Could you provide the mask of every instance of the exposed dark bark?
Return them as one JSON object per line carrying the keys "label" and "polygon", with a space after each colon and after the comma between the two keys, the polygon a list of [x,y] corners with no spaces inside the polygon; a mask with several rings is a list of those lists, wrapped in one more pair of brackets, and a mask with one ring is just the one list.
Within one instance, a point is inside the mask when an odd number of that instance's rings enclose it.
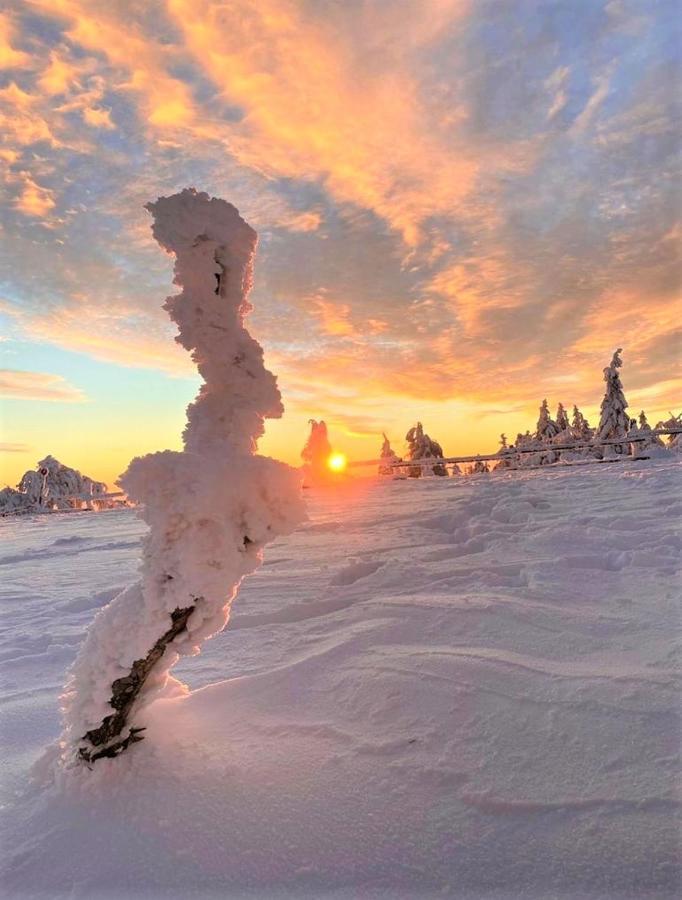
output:
{"label": "exposed dark bark", "polygon": [[121,738],[121,734],[128,724],[128,716],[133,705],[153,667],[163,655],[168,644],[181,633],[186,630],[187,622],[197,605],[193,605],[184,609],[176,608],[171,614],[171,627],[156,642],[145,657],[133,662],[129,675],[115,680],[112,684],[112,695],[109,704],[116,712],[104,718],[100,726],[87,732],[83,738],[93,748],[83,747],[79,749],[79,757],[86,762],[92,762],[100,758],[117,756],[131,744],[142,740],[140,733],[144,728],[130,727],[126,736]]}

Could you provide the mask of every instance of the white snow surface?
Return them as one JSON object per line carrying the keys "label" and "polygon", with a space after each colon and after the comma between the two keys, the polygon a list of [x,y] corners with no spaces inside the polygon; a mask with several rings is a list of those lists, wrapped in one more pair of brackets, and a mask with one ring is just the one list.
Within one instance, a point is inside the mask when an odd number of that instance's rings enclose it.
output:
{"label": "white snow surface", "polygon": [[262,568],[243,582],[228,628],[173,670],[191,689],[171,681],[165,695],[143,710],[148,738],[115,758],[53,776],[55,749],[44,749],[59,736],[58,691],[96,610],[136,579],[144,525],[128,510],[0,520],[3,623],[1,642],[4,897],[128,900],[159,898],[612,898],[668,898],[680,891],[678,770],[680,745],[678,625],[682,462],[672,459],[455,479],[367,480],[349,487],[308,490],[309,523],[272,543]]}

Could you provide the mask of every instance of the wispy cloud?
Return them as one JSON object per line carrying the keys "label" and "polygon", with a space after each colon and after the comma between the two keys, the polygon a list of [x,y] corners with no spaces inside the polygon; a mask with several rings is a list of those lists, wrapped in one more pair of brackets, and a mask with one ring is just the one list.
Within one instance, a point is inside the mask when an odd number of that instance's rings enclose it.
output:
{"label": "wispy cloud", "polygon": [[57,402],[77,403],[85,401],[86,397],[82,390],[72,385],[61,376],[45,373],[6,369],[0,369],[0,396],[8,399],[35,400]]}

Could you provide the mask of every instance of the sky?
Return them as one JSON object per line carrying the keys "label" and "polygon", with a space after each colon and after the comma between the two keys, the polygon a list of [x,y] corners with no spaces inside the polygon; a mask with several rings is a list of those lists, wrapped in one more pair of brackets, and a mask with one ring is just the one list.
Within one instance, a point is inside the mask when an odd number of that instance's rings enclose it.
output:
{"label": "sky", "polygon": [[377,457],[384,430],[400,453],[406,430],[419,419],[448,454],[495,451],[499,434],[533,430],[540,402],[576,404],[594,421],[603,393],[602,373],[616,347],[624,347],[622,378],[633,416],[645,407],[654,422],[682,409],[679,187],[680,18],[676,0],[351,0],[10,0],[0,14],[0,152],[2,203],[0,278],[0,483],[13,483],[47,453],[111,484],[135,454],[179,446],[185,408],[200,384],[160,305],[172,290],[172,260],[153,242],[144,203],[190,185],[230,201],[260,234],[249,328],[265,349],[267,365],[278,377],[286,409],[283,419],[268,423],[261,451],[297,463],[311,417],[327,420],[333,445],[355,459]]}

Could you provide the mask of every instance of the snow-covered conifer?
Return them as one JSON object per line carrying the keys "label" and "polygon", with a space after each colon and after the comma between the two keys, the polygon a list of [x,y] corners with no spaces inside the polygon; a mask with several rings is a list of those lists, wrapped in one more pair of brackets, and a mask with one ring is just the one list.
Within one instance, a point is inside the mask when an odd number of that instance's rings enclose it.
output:
{"label": "snow-covered conifer", "polygon": [[[422,423],[418,421],[406,434],[406,440],[408,444],[407,459],[412,460],[438,458],[445,458],[441,445],[424,433]],[[446,476],[447,472],[443,464],[435,464],[432,469],[434,475]],[[423,472],[423,467],[412,466],[409,471],[410,477],[419,477]]]}
{"label": "snow-covered conifer", "polygon": [[[630,420],[626,410],[628,405],[623,392],[619,371],[622,366],[621,354],[622,347],[615,351],[610,365],[603,370],[606,389],[601,405],[600,421],[594,436],[595,443],[626,438],[630,427]],[[627,443],[606,446],[606,455],[625,454],[629,451]]]}
{"label": "snow-covered conifer", "polygon": [[[560,430],[557,424],[550,416],[547,400],[543,399],[539,412],[539,416],[536,428],[535,437],[536,441],[543,445],[549,445],[556,438]],[[533,465],[537,464],[541,465],[554,463],[558,458],[558,454],[553,451],[541,454],[538,459],[533,458]]]}
{"label": "snow-covered conifer", "polygon": [[381,449],[380,456],[381,462],[378,469],[378,473],[381,475],[392,475],[398,471],[393,468],[392,464],[398,462],[399,458],[391,448],[390,442],[385,433],[383,433],[383,443]]}
{"label": "snow-covered conifer", "polygon": [[513,448],[509,448],[506,435],[503,432],[500,436],[500,446],[498,453],[500,460],[496,465],[493,471],[501,471],[508,469],[516,468],[516,455]]}
{"label": "snow-covered conifer", "polygon": [[195,401],[188,407],[183,452],[163,451],[134,459],[120,481],[150,527],[144,543],[141,581],[126,589],[97,615],[73,665],[63,698],[65,754],[88,761],[115,756],[140,738],[144,706],[167,681],[169,670],[180,655],[194,654],[205,639],[224,627],[241,579],[260,565],[263,547],[277,536],[292,531],[303,516],[299,473],[280,462],[256,455],[256,443],[263,433],[265,417],[280,417],[283,409],[275,378],[264,366],[262,349],[242,324],[250,307],[246,298],[251,286],[256,234],[229,203],[189,189],[147,205],[154,218],[153,234],[162,247],[175,256],[175,282],[182,290],[166,300],[165,308],[179,327],[178,342],[190,352],[204,381]]}
{"label": "snow-covered conifer", "polygon": [[570,426],[568,415],[561,401],[558,405],[556,416],[556,424],[559,432],[567,432]]}
{"label": "snow-covered conifer", "polygon": [[315,480],[321,478],[328,477],[329,471],[327,464],[332,452],[332,447],[329,440],[326,422],[309,419],[311,430],[301,454],[304,464],[304,469],[307,479]]}
{"label": "snow-covered conifer", "polygon": [[536,438],[544,443],[549,443],[560,432],[556,422],[550,417],[548,406],[548,401],[544,399],[541,405],[535,434]]}
{"label": "snow-covered conifer", "polygon": [[589,423],[583,414],[576,405],[574,405],[571,426],[572,435],[575,440],[584,441],[590,441],[593,435],[593,431],[589,425]]}

